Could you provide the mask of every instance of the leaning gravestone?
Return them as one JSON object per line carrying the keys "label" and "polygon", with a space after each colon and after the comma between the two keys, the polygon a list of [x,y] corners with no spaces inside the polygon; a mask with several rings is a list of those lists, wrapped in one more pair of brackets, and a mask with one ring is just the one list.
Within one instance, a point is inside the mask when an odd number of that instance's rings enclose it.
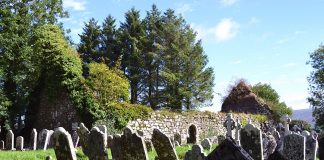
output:
{"label": "leaning gravestone", "polygon": [[144,160],[148,160],[148,156],[147,151],[143,137],[140,136],[136,133],[130,128],[126,127],[123,132],[123,135],[121,135],[120,141],[122,145],[121,144],[120,160],[140,160],[138,159]]}
{"label": "leaning gravestone", "polygon": [[108,134],[107,131],[107,127],[104,125],[99,125],[97,126],[102,133],[104,133],[104,146],[107,147],[107,138]]}
{"label": "leaning gravestone", "polygon": [[192,146],[192,149],[187,152],[186,152],[184,160],[203,160],[207,157],[204,154],[202,146],[200,145],[195,144],[195,145]]}
{"label": "leaning gravestone", "polygon": [[37,145],[37,132],[35,128],[34,128],[31,133],[30,144],[30,149],[32,150],[36,150],[37,148],[36,149]]}
{"label": "leaning gravestone", "polygon": [[283,146],[283,153],[285,157],[289,160],[305,160],[305,137],[301,135],[295,134],[289,134],[284,137]]}
{"label": "leaning gravestone", "polygon": [[212,151],[206,158],[205,160],[253,160],[253,159],[243,148],[236,144],[235,140],[229,137],[219,144],[217,148]]}
{"label": "leaning gravestone", "polygon": [[100,131],[98,127],[93,127],[90,132],[88,139],[88,143],[86,148],[84,149],[88,150],[85,152],[87,153],[86,155],[92,160],[108,160],[108,155],[107,150],[105,146],[105,137],[104,133]]}
{"label": "leaning gravestone", "polygon": [[313,132],[309,135],[304,137],[306,137],[306,160],[316,160],[316,156],[318,148],[318,144],[317,139],[318,136],[317,133]]}
{"label": "leaning gravestone", "polygon": [[172,144],[171,141],[168,136],[167,136],[158,129],[154,129],[153,131],[152,140],[153,145],[157,153],[158,157],[159,160],[178,160],[178,157],[176,153],[175,149]]}
{"label": "leaning gravestone", "polygon": [[87,155],[88,155],[87,151],[88,140],[90,132],[86,126],[82,123],[80,123],[80,127],[77,128],[77,133],[80,139],[79,138],[79,142],[82,147],[83,152]]}
{"label": "leaning gravestone", "polygon": [[7,151],[8,150],[14,150],[14,135],[12,131],[13,130],[9,130],[7,134],[6,135],[6,143],[5,143]]}
{"label": "leaning gravestone", "polygon": [[20,151],[24,150],[24,138],[22,136],[18,136],[16,139],[16,150],[19,150]]}
{"label": "leaning gravestone", "polygon": [[116,134],[115,136],[114,134],[111,145],[111,149],[112,159],[115,160],[119,160],[121,155],[121,136],[120,134]]}
{"label": "leaning gravestone", "polygon": [[261,130],[256,127],[252,124],[248,124],[240,131],[241,143],[242,148],[246,150],[255,160],[263,160],[263,146]]}
{"label": "leaning gravestone", "polygon": [[211,150],[211,143],[209,139],[205,139],[201,142],[201,146],[202,146],[204,150]]}
{"label": "leaning gravestone", "polygon": [[42,150],[46,150],[49,144],[50,140],[50,138],[51,134],[49,130],[45,129],[44,129],[42,130],[41,130],[38,136],[38,139],[37,148]]}
{"label": "leaning gravestone", "polygon": [[0,150],[4,150],[5,148],[4,144],[5,144],[3,140],[1,140],[0,143]]}
{"label": "leaning gravestone", "polygon": [[60,127],[56,129],[55,130],[52,136],[53,136],[53,140],[55,153],[57,160],[75,160],[77,159],[71,136],[63,127]]}

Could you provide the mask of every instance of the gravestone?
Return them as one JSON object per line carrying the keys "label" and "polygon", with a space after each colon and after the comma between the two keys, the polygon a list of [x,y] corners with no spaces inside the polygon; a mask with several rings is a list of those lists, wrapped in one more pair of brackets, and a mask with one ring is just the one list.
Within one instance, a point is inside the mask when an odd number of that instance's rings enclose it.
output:
{"label": "gravestone", "polygon": [[42,150],[46,150],[48,146],[50,141],[51,131],[47,130],[48,129],[43,129],[43,131],[42,129],[38,135],[38,139],[37,148]]}
{"label": "gravestone", "polygon": [[177,132],[177,133],[174,134],[174,140],[176,143],[177,141],[180,146],[181,144],[181,134]]}
{"label": "gravestone", "polygon": [[63,127],[58,127],[54,132],[52,136],[53,136],[53,140],[55,153],[57,160],[75,160],[77,159],[71,136]]}
{"label": "gravestone", "polygon": [[13,130],[9,130],[7,134],[6,135],[6,143],[5,143],[7,151],[8,150],[14,150],[14,135],[12,131]]}
{"label": "gravestone", "polygon": [[77,148],[79,141],[80,138],[79,137],[77,133],[77,131],[72,131],[72,135],[71,138],[72,136],[72,141],[74,148]]}
{"label": "gravestone", "polygon": [[303,136],[306,137],[306,160],[316,160],[316,158],[318,147],[317,137],[318,137],[317,133],[313,132],[309,135],[307,136]]}
{"label": "gravestone", "polygon": [[285,157],[289,160],[305,160],[305,137],[301,135],[295,134],[288,134],[290,135],[286,135],[283,140],[283,153]]}
{"label": "gravestone", "polygon": [[107,138],[107,148],[111,148],[111,147],[113,140],[113,136],[112,135],[108,135]]}
{"label": "gravestone", "polygon": [[20,151],[24,150],[24,138],[22,136],[18,136],[16,139],[16,150],[19,150]]}
{"label": "gravestone", "polygon": [[275,141],[279,141],[280,139],[280,133],[275,129],[277,128],[271,127],[269,130],[270,134],[277,140]]}
{"label": "gravestone", "polygon": [[85,149],[87,154],[86,155],[92,160],[107,160],[108,158],[108,154],[105,145],[105,136],[103,132],[98,129],[100,128],[96,127],[93,127],[90,132],[88,139],[88,143],[86,148]]}
{"label": "gravestone", "polygon": [[104,145],[107,149],[107,138],[108,134],[107,131],[107,127],[104,125],[99,125],[97,126],[102,133],[104,133]]}
{"label": "gravestone", "polygon": [[242,127],[240,121],[238,117],[237,117],[236,121],[235,130],[235,140],[238,145],[240,145],[240,134],[239,133]]}
{"label": "gravestone", "polygon": [[184,160],[203,160],[207,157],[204,154],[202,146],[200,145],[195,144],[195,145],[192,146],[192,149],[187,152],[186,152]]}
{"label": "gravestone", "polygon": [[232,119],[232,115],[233,114],[229,113],[228,112],[227,117],[223,125],[226,129],[226,137],[233,137],[231,138],[235,137],[233,135],[233,131],[231,130],[234,130],[236,125],[235,126],[235,122],[233,118]]}
{"label": "gravestone", "polygon": [[90,132],[86,126],[82,123],[80,123],[80,127],[78,127],[77,132],[78,135],[80,139],[79,140],[80,146],[81,144],[84,153],[87,154],[88,154],[86,149],[88,144],[88,140]]}
{"label": "gravestone", "polygon": [[211,144],[210,140],[206,138],[207,139],[205,139],[201,142],[201,146],[202,146],[204,150],[211,150]]}
{"label": "gravestone", "polygon": [[115,160],[119,160],[121,155],[121,135],[119,134],[117,134],[113,136],[113,138],[111,146],[112,159]]}
{"label": "gravestone", "polygon": [[158,129],[154,129],[153,131],[152,140],[153,145],[157,153],[158,157],[159,160],[178,160],[178,157],[176,153],[175,149],[172,145],[171,141],[168,136],[167,136]]}
{"label": "gravestone", "polygon": [[324,137],[323,135],[320,139],[319,137],[318,143],[319,145],[318,152],[319,156],[318,154],[320,160],[323,160],[324,158]]}
{"label": "gravestone", "polygon": [[30,144],[30,149],[32,150],[36,150],[37,148],[37,130],[34,128],[31,133]]}
{"label": "gravestone", "polygon": [[235,140],[230,137],[227,137],[223,142],[219,144],[217,148],[216,148],[207,156],[205,160],[253,160],[253,159],[243,148],[236,144]]}
{"label": "gravestone", "polygon": [[221,144],[226,138],[226,137],[222,135],[219,135],[217,136],[218,144]]}
{"label": "gravestone", "polygon": [[252,124],[248,124],[243,128],[242,128],[240,132],[241,140],[241,144],[242,148],[246,150],[255,160],[263,160],[263,146],[261,130],[256,127]]}
{"label": "gravestone", "polygon": [[136,133],[130,128],[126,127],[123,132],[123,135],[121,135],[120,142],[122,145],[121,144],[120,160],[140,160],[138,159],[144,160],[148,160],[148,156],[147,151],[143,137],[140,136]]}
{"label": "gravestone", "polygon": [[283,123],[285,130],[284,136],[285,135],[287,135],[291,133],[291,131],[289,129],[289,124],[291,121],[290,116],[289,118],[288,114],[284,115],[281,119],[282,120],[284,124]]}
{"label": "gravestone", "polygon": [[270,134],[266,135],[268,134],[262,134],[263,138],[263,151],[264,159],[268,159],[269,156],[274,153],[275,149],[276,149],[277,145],[276,139]]}
{"label": "gravestone", "polygon": [[5,144],[3,140],[1,140],[0,143],[0,150],[4,150],[5,148]]}

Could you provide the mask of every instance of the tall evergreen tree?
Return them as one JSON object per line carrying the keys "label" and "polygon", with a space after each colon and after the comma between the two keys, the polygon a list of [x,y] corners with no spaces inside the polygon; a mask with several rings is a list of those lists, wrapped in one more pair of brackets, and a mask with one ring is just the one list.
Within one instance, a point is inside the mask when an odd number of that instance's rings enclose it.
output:
{"label": "tall evergreen tree", "polygon": [[85,64],[89,64],[92,61],[97,62],[101,62],[103,61],[102,56],[100,51],[101,37],[101,32],[100,25],[98,25],[98,22],[93,18],[91,18],[86,24],[85,22],[85,27],[83,28],[83,32],[80,36],[80,43],[77,49],[80,55],[80,56]]}
{"label": "tall evergreen tree", "polygon": [[102,25],[101,42],[101,47],[100,52],[102,52],[103,57],[106,64],[111,67],[114,66],[115,66],[117,60],[120,55],[118,52],[118,44],[116,36],[116,24],[115,26],[116,19],[115,19],[110,15],[108,15],[104,21]]}
{"label": "tall evergreen tree", "polygon": [[143,48],[143,43],[145,36],[144,28],[142,22],[140,18],[140,12],[134,8],[130,9],[125,15],[126,21],[121,24],[120,28],[119,33],[121,52],[123,57],[122,62],[122,69],[126,75],[130,82],[131,94],[131,103],[139,103],[139,96],[143,90],[142,91],[143,87],[141,83],[142,79],[141,78],[143,67],[143,56],[142,52]]}

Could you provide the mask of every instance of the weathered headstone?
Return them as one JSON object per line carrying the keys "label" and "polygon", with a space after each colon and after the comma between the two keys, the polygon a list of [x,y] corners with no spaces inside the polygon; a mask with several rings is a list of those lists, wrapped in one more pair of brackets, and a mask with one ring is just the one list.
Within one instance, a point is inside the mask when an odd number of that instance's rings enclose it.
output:
{"label": "weathered headstone", "polygon": [[184,160],[203,160],[207,157],[204,154],[203,150],[201,145],[198,145],[196,144],[192,146],[192,149],[187,152],[186,152]]}
{"label": "weathered headstone", "polygon": [[43,131],[42,129],[38,135],[38,139],[37,148],[42,150],[46,150],[49,144],[50,140],[50,138],[51,134],[49,130],[45,129],[43,129]]}
{"label": "weathered headstone", "polygon": [[267,135],[268,134],[262,134],[263,140],[263,151],[264,159],[268,159],[269,156],[274,153],[275,150],[277,145],[276,139],[271,134]]}
{"label": "weathered headstone", "polygon": [[319,144],[318,153],[319,155],[318,156],[320,160],[323,160],[324,158],[324,137],[323,135],[320,139],[319,137],[318,144]]}
{"label": "weathered headstone", "polygon": [[284,137],[283,146],[283,153],[285,157],[289,160],[305,160],[305,137],[301,135],[295,134],[289,134]]}
{"label": "weathered headstone", "polygon": [[256,160],[263,160],[263,146],[261,130],[256,127],[252,124],[248,124],[243,128],[242,128],[240,132],[241,140],[241,146]]}
{"label": "weathered headstone", "polygon": [[318,147],[317,137],[318,137],[317,133],[313,132],[309,135],[304,137],[306,137],[306,160],[316,160],[316,158]]}
{"label": "weathered headstone", "polygon": [[24,150],[24,138],[22,136],[18,136],[16,139],[16,150],[19,150],[20,151]]}
{"label": "weathered headstone", "polygon": [[181,134],[179,133],[175,133],[174,136],[174,141],[177,141],[180,146],[181,144]]}
{"label": "weathered headstone", "polygon": [[3,140],[1,140],[0,143],[0,150],[4,150],[5,148],[5,144]]}
{"label": "weathered headstone", "polygon": [[153,145],[157,153],[158,157],[159,160],[178,160],[178,156],[177,155],[174,147],[172,146],[171,141],[168,136],[167,136],[159,130],[158,129],[154,129],[153,131],[152,140]]}
{"label": "weathered headstone", "polygon": [[34,128],[31,133],[30,144],[30,149],[32,150],[36,150],[37,148],[37,130]]}
{"label": "weathered headstone", "polygon": [[204,139],[201,143],[201,147],[202,145],[203,149],[207,150],[211,150],[211,144],[210,140],[206,138],[207,139]]}
{"label": "weathered headstone", "polygon": [[53,136],[52,136],[54,132],[54,130],[49,130],[48,135],[49,133],[49,138],[47,148],[53,148],[54,147],[54,143]]}
{"label": "weathered headstone", "polygon": [[6,143],[5,143],[7,151],[8,150],[14,150],[14,135],[12,131],[13,130],[9,130],[7,134],[6,135]]}
{"label": "weathered headstone", "polygon": [[77,148],[79,141],[80,138],[79,137],[77,133],[77,131],[72,131],[72,140],[74,148]]}
{"label": "weathered headstone", "polygon": [[233,135],[233,131],[231,130],[234,130],[236,125],[235,126],[235,122],[233,118],[232,119],[232,115],[233,114],[229,113],[228,112],[227,117],[223,125],[226,129],[226,136],[229,137],[233,137],[231,138],[235,137]]}
{"label": "weathered headstone", "polygon": [[104,145],[107,149],[107,138],[108,134],[107,131],[107,127],[104,125],[99,125],[97,126],[102,133],[104,133]]}
{"label": "weathered headstone", "polygon": [[221,144],[226,138],[226,137],[222,135],[218,135],[217,137],[218,141],[218,144]]}
{"label": "weathered headstone", "polygon": [[217,148],[212,151],[206,158],[205,160],[253,160],[253,159],[243,148],[236,144],[235,140],[229,137],[219,144]]}
{"label": "weathered headstone", "polygon": [[237,117],[236,121],[235,130],[235,140],[238,145],[240,145],[240,134],[239,133],[242,127],[240,121],[238,117]]}
{"label": "weathered headstone", "polygon": [[88,139],[88,143],[86,148],[85,149],[87,154],[86,155],[92,160],[106,160],[108,159],[108,155],[107,150],[105,146],[105,143],[108,141],[105,141],[105,137],[104,133],[100,131],[98,127],[93,127],[90,132]]}
{"label": "weathered headstone", "polygon": [[122,145],[121,146],[120,160],[135,160],[139,159],[144,160],[148,160],[148,156],[146,146],[143,137],[140,136],[136,133],[130,128],[126,127],[123,132],[123,135],[121,135],[121,141],[120,141]]}
{"label": "weathered headstone", "polygon": [[112,135],[108,135],[107,138],[107,148],[111,148],[113,140],[113,136]]}
{"label": "weathered headstone", "polygon": [[119,160],[121,156],[121,135],[119,134],[117,134],[113,136],[113,138],[111,146],[112,159],[115,160]]}
{"label": "weathered headstone", "polygon": [[79,140],[80,145],[82,146],[83,151],[86,155],[89,153],[85,153],[88,151],[86,149],[88,144],[88,140],[90,132],[86,126],[82,123],[80,123],[80,127],[78,127],[77,132],[80,139]]}
{"label": "weathered headstone", "polygon": [[56,129],[55,130],[52,136],[53,136],[54,147],[55,153],[57,160],[74,160],[78,159],[76,157],[75,148],[74,148],[71,136],[64,128],[60,127]]}

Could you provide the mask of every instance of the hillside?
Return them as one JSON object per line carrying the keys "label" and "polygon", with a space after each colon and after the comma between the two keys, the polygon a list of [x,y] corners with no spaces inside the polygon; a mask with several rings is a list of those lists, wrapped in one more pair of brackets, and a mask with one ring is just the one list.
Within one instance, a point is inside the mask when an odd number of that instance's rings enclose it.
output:
{"label": "hillside", "polygon": [[299,119],[304,120],[306,121],[312,125],[313,128],[315,123],[314,121],[313,123],[312,109],[310,108],[306,109],[294,110],[293,112],[292,119]]}

